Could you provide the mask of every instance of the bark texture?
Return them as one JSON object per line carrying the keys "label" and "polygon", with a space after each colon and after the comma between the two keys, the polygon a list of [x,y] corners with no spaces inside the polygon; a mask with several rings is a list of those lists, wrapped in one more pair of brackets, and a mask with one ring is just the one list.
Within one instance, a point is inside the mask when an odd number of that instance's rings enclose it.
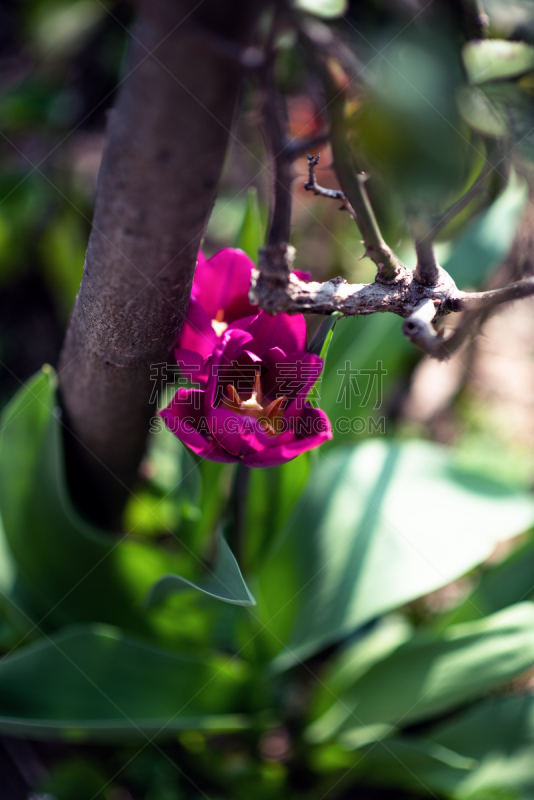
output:
{"label": "bark texture", "polygon": [[153,414],[151,365],[167,361],[180,330],[189,299],[197,253],[213,203],[227,147],[232,120],[244,71],[239,59],[232,56],[247,41],[262,4],[238,0],[205,0],[200,4],[184,0],[180,2],[146,4],[134,29],[125,79],[109,121],[108,140],[99,176],[93,223],[82,282],[70,320],[59,367],[60,389],[67,431],[67,455],[72,493],[81,509],[99,523],[115,526],[145,450],[149,420]]}

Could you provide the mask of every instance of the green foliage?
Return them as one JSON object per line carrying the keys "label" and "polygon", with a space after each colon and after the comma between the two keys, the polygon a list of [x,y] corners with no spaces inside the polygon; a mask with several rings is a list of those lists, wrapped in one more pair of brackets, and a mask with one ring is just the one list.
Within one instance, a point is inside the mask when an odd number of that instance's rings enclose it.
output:
{"label": "green foliage", "polygon": [[534,522],[534,503],[529,495],[455,468],[440,446],[421,442],[394,443],[383,439],[370,441],[358,446],[327,451],[321,456],[301,498],[259,574],[259,587],[254,589],[262,618],[272,638],[270,642],[277,669],[285,669],[353,632],[358,627],[384,613],[449,583],[488,557],[497,541],[517,535]]}
{"label": "green foliage", "polygon": [[370,54],[378,54],[387,47],[387,56],[371,58],[364,72],[370,90],[352,118],[354,144],[378,171],[388,186],[400,195],[407,209],[416,211],[422,208],[437,209],[461,188],[470,170],[477,148],[472,149],[469,132],[461,122],[455,100],[455,91],[462,82],[462,73],[459,55],[452,42],[435,30],[417,31],[411,26],[399,30],[391,42],[374,41]]}
{"label": "green foliage", "polygon": [[[502,451],[491,429],[483,474],[455,467],[455,451],[420,441],[364,437],[398,433],[396,417],[418,355],[400,332],[401,320],[387,314],[322,322],[309,348],[327,359],[323,377],[310,398],[327,412],[336,431],[333,444],[279,467],[251,471],[237,530],[232,466],[198,461],[165,429],[152,434],[140,481],[126,510],[123,536],[96,529],[80,517],[69,498],[54,375],[49,369],[29,382],[3,413],[0,455],[0,732],[9,735],[63,740],[39,789],[61,800],[113,800],[122,795],[155,800],[188,800],[202,793],[214,800],[314,800],[366,794],[365,784],[453,800],[522,800],[534,796],[534,713],[529,678],[533,663],[534,546],[531,532],[487,561],[496,544],[525,532],[534,524],[533,496],[494,479],[516,451]],[[345,45],[343,65],[358,75],[347,90],[346,112],[358,169],[371,170],[368,188],[389,245],[410,251],[405,217],[444,209],[472,184],[486,157],[502,147],[516,165],[506,186],[504,164],[479,196],[448,229],[444,264],[461,287],[479,287],[507,256],[527,201],[526,183],[533,160],[533,2],[484,0],[491,38],[468,43],[450,4],[435,4],[407,26],[406,4],[346,3],[342,0],[293,0],[292,11],[306,14],[304,29],[325,44],[328,28],[316,18],[335,19]],[[81,0],[31,0],[15,12],[26,37],[22,61],[36,60],[36,72],[8,81],[0,101],[0,123],[14,147],[0,171],[0,283],[9,309],[11,288],[34,291],[64,321],[79,283],[92,203],[92,177],[85,177],[87,159],[97,158],[103,120],[91,110],[117,85],[117,66],[124,55],[122,30],[101,5]],[[265,237],[266,215],[252,182],[263,196],[263,147],[252,115],[235,128],[240,156],[231,155],[208,230],[208,251],[231,244],[243,248],[255,262]],[[357,228],[328,201],[301,197],[305,163],[296,161],[292,240],[299,248],[299,266],[320,279],[339,273],[356,282],[373,280]],[[290,93],[291,137],[313,135],[324,126],[293,32],[284,30],[278,43],[284,50],[278,76]],[[10,341],[1,329],[0,359],[19,347],[18,334]],[[313,124],[303,133],[297,108],[305,98]],[[477,425],[453,409],[450,418],[470,435]],[[451,611],[444,600],[458,577],[456,606]],[[36,358],[14,368],[14,375],[29,375]],[[367,391],[378,364],[385,374]],[[408,434],[429,435],[421,423]],[[32,316],[21,304],[20,321]],[[25,164],[26,152],[39,168]]]}
{"label": "green foliage", "polygon": [[[341,436],[344,442],[357,439],[366,434],[380,431],[380,418],[384,413],[387,400],[394,392],[409,367],[419,356],[401,334],[401,320],[393,314],[378,314],[368,317],[344,318],[337,323],[335,333],[329,347],[325,369],[315,393],[321,408],[328,414],[335,431],[334,443],[339,445]],[[377,368],[381,370],[380,378],[377,373]]]}
{"label": "green foliage", "polygon": [[[56,413],[55,378],[51,369],[46,369],[17,396],[4,413],[0,455],[0,500],[7,541],[16,565],[5,570],[3,590],[28,619],[40,620],[49,629],[69,622],[96,621],[123,626],[125,630],[155,636],[164,624],[158,616],[146,616],[140,604],[152,585],[151,604],[160,604],[169,592],[188,587],[241,605],[253,603],[232,553],[222,539],[216,564],[206,581],[199,557],[187,550],[189,557],[131,536],[124,536],[117,540],[108,533],[94,528],[78,516],[70,502],[64,474],[60,421]],[[176,439],[171,443],[167,434],[161,434],[161,441],[153,445],[150,461],[155,482],[174,497],[179,509],[198,501],[199,479],[191,476],[197,470],[188,455],[178,458],[184,449]],[[172,451],[177,456],[174,463],[168,459]],[[176,574],[184,569],[189,572],[188,577]]]}
{"label": "green foliage", "polygon": [[248,606],[255,605],[255,601],[244,581],[237,562],[224,537],[220,535],[217,542],[217,552],[212,569],[208,572],[204,584],[196,584],[178,575],[169,574],[161,577],[151,588],[145,604],[149,607],[162,604],[170,594],[189,588],[194,588],[214,598],[233,604],[241,606]]}
{"label": "green foliage", "polygon": [[515,42],[497,39],[468,42],[463,49],[462,55],[468,78],[470,83],[478,84],[494,80],[501,80],[519,76],[534,69],[534,47],[523,42]]}
{"label": "green foliage", "polygon": [[520,695],[515,697],[502,697],[474,705],[471,709],[436,727],[426,736],[418,736],[391,738],[362,749],[363,757],[359,765],[362,779],[367,782],[404,787],[425,794],[436,793],[453,798],[478,800],[521,800],[532,796],[534,789],[534,712],[532,696]]}
{"label": "green foliage", "polygon": [[521,673],[534,664],[534,604],[526,603],[508,608],[479,622],[461,624],[448,628],[442,635],[417,634],[404,642],[361,675],[350,681],[350,666],[359,664],[361,650],[367,646],[357,643],[343,657],[343,666],[334,676],[333,688],[328,680],[320,686],[321,695],[330,694],[331,706],[310,726],[309,736],[317,742],[341,732],[343,742],[350,747],[354,741],[361,745],[363,736],[369,739],[368,726],[382,726],[383,731],[390,727],[411,725],[440,715],[477,698]]}
{"label": "green foliage", "polygon": [[245,251],[256,265],[258,262],[258,250],[263,245],[265,237],[264,225],[262,221],[257,192],[255,187],[248,188],[246,207],[242,225],[236,239],[235,246]]}
{"label": "green foliage", "polygon": [[2,659],[0,666],[0,727],[4,733],[44,738],[59,737],[72,741],[95,740],[146,741],[148,736],[169,735],[173,731],[194,728],[214,730],[237,730],[248,723],[237,714],[241,705],[239,697],[247,673],[236,660],[214,655],[197,658],[175,654],[129,638],[116,629],[102,626],[73,626],[53,636],[48,636]]}
{"label": "green foliage", "polygon": [[328,351],[333,335],[336,324],[343,315],[339,312],[334,312],[327,317],[321,324],[316,331],[311,340],[308,347],[308,352],[321,356],[325,361]]}
{"label": "green foliage", "polygon": [[460,288],[479,288],[508,254],[520,220],[526,205],[528,194],[526,181],[513,173],[507,186],[497,199],[456,237],[447,258],[442,265],[454,279]]}
{"label": "green foliage", "polygon": [[343,15],[347,10],[347,0],[294,0],[294,5],[298,10],[325,18],[334,18]]}

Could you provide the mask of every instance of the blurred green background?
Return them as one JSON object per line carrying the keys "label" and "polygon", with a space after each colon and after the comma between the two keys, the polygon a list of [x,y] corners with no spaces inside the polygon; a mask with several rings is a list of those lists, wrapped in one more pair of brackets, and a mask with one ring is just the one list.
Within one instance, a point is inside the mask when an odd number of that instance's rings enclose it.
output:
{"label": "blurred green background", "polygon": [[[213,564],[213,548],[233,523],[223,511],[237,489],[233,472],[206,462],[197,464],[172,436],[153,436],[141,481],[125,512],[125,538],[116,546],[77,517],[65,499],[52,373],[44,372],[7,409],[0,467],[0,498],[6,534],[0,550],[0,647],[0,796],[5,800],[29,797],[63,800],[239,800],[246,798],[401,800],[423,796],[484,800],[523,800],[534,797],[534,709],[532,704],[534,559],[534,327],[533,302],[525,301],[488,320],[480,336],[446,364],[431,363],[402,338],[400,319],[388,314],[338,321],[316,398],[335,426],[334,442],[281,468],[252,471],[245,513],[246,536],[236,565],[223,547],[225,577],[246,608],[213,600],[201,565]],[[465,41],[479,36],[476,2],[351,1],[342,20],[335,17],[343,3],[306,0],[292,7],[321,13],[302,18],[320,40],[327,24],[341,43],[340,74],[353,76],[346,116],[355,159],[371,176],[367,186],[385,238],[409,267],[415,263],[409,222],[441,213],[473,183],[487,158],[495,160],[483,191],[441,234],[436,253],[461,288],[478,288],[530,274],[534,249],[534,216],[531,198],[534,125],[532,50],[466,55]],[[0,2],[0,407],[46,363],[56,366],[63,333],[80,282],[108,112],[119,87],[133,11],[131,3],[94,0]],[[261,137],[254,81],[247,82],[204,248],[207,255],[237,243],[254,257],[267,223],[271,178]],[[295,266],[321,281],[340,275],[352,282],[370,282],[374,274],[354,222],[333,203],[305,193],[306,158],[296,160],[291,240],[299,252]],[[321,92],[289,23],[278,39],[277,79],[287,98],[290,135],[296,138],[315,136],[327,125]],[[534,3],[524,0],[484,0],[489,37],[534,45]],[[164,572],[189,581],[201,591],[170,588],[161,607],[145,610],[141,600]],[[316,175],[325,186],[337,186],[327,145]],[[169,736],[151,740],[167,724]],[[321,320],[309,317],[310,335]],[[248,609],[250,591],[258,605]]]}

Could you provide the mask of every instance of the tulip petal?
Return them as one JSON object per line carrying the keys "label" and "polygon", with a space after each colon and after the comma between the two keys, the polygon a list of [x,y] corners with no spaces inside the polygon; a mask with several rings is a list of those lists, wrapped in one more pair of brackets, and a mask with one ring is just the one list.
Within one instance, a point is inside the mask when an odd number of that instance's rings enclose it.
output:
{"label": "tulip petal", "polygon": [[299,395],[303,406],[307,395],[320,376],[323,366],[323,360],[316,355],[301,351],[291,353],[275,360],[272,355],[275,347],[266,354],[265,363],[270,363],[270,367],[263,378],[262,383],[265,397],[269,399],[285,396],[291,402]]}
{"label": "tulip petal", "polygon": [[191,350],[199,353],[205,358],[210,356],[219,340],[219,339],[213,327],[211,318],[206,312],[197,298],[191,296],[184,325],[179,340],[179,344],[180,348]]}
{"label": "tulip petal", "polygon": [[211,461],[226,462],[231,462],[236,460],[218,444],[211,434],[207,422],[204,411],[204,404],[205,394],[204,390],[180,388],[167,407],[159,412],[169,430],[173,433],[196,454]]}
{"label": "tulip petal", "polygon": [[254,265],[250,258],[241,250],[233,248],[225,248],[203,263],[199,260],[195,274],[194,291],[195,297],[200,299],[205,310],[211,319],[215,318],[219,310],[224,309],[224,321],[228,323],[236,319],[254,314],[255,310],[248,299],[252,271]]}
{"label": "tulip petal", "polygon": [[247,326],[247,330],[252,336],[254,340],[254,350],[262,357],[271,348],[278,347],[287,353],[306,349],[307,334],[305,320],[302,314],[289,315],[281,314],[274,317],[261,310],[251,323]]}
{"label": "tulip petal", "polygon": [[181,375],[191,383],[201,386],[207,378],[206,362],[202,355],[196,351],[184,348],[178,348],[174,350],[174,359],[180,370]]}
{"label": "tulip petal", "polygon": [[273,444],[269,447],[244,457],[242,462],[251,467],[259,467],[278,466],[309,450],[317,447],[332,438],[332,430],[327,415],[321,410],[312,408],[306,403],[306,408],[299,416],[295,429],[294,436],[289,440],[283,435],[272,439]]}

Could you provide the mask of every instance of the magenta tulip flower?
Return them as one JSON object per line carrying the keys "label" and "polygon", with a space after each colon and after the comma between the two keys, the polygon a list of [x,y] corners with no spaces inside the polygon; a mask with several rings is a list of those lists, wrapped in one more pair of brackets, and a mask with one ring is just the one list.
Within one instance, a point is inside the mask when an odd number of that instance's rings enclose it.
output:
{"label": "magenta tulip flower", "polygon": [[225,248],[209,259],[199,252],[192,292],[184,326],[179,341],[179,348],[200,353],[205,359],[212,354],[220,337],[231,323],[239,319],[257,314],[258,308],[251,305],[248,296],[251,280],[251,272],[255,264],[241,249]]}
{"label": "magenta tulip flower", "polygon": [[[192,292],[184,326],[178,344],[179,348],[196,352],[207,358],[212,354],[222,334],[237,321],[245,317],[254,316],[258,313],[258,308],[250,303],[248,296],[251,280],[251,273],[255,266],[252,260],[241,249],[227,248],[220,251],[208,260],[199,252]],[[300,279],[309,280],[309,273],[295,272]]]}
{"label": "magenta tulip flower", "polygon": [[[207,375],[206,387],[198,389],[180,388],[169,405],[160,413],[169,429],[196,454],[209,460],[227,462],[241,462],[252,467],[278,466],[333,437],[330,422],[324,412],[311,406],[306,397],[320,375],[323,364],[322,359],[306,351],[306,327],[303,315],[280,314],[274,317],[260,311],[255,317],[240,320],[240,327],[229,327],[221,336],[212,354],[205,363]],[[177,350],[177,359],[187,360],[191,353]]]}

